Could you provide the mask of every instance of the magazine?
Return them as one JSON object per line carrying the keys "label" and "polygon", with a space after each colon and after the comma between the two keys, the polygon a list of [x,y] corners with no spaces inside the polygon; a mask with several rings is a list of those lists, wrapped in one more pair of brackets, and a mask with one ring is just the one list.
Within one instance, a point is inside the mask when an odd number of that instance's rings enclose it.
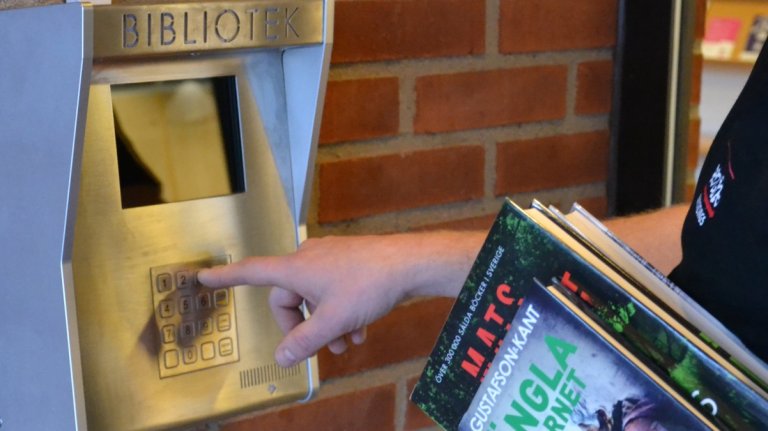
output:
{"label": "magazine", "polygon": [[741,341],[726,328],[713,316],[694,301],[681,289],[630,247],[613,234],[608,228],[577,203],[573,205],[569,214],[563,214],[551,206],[544,210],[544,206],[534,201],[533,207],[556,219],[567,230],[606,257],[614,267],[626,271],[627,275],[647,287],[655,296],[668,305],[679,315],[702,332],[701,336],[706,339],[710,339],[713,343],[729,353],[733,362],[742,367],[746,374],[753,374],[752,379],[763,391],[768,390],[768,365],[746,348]]}
{"label": "magazine", "polygon": [[532,286],[501,345],[495,360],[459,425],[459,431],[510,430],[537,430],[542,429],[571,431],[626,429],[700,430],[715,429],[713,425],[673,391],[602,329],[569,303],[569,299],[552,287],[548,289],[532,281]]}
{"label": "magazine", "polygon": [[583,246],[546,216],[535,211],[527,213],[508,199],[495,221],[428,360],[423,373],[412,394],[412,400],[446,430],[458,429],[459,422],[493,363],[498,347],[531,287],[533,278],[544,280],[558,279],[571,286],[579,286],[577,293],[603,313],[598,317],[611,324],[617,338],[647,365],[660,371],[678,395],[695,400],[695,407],[719,427],[725,429],[768,429],[768,407],[765,394],[749,384],[750,380],[693,332],[631,283]]}

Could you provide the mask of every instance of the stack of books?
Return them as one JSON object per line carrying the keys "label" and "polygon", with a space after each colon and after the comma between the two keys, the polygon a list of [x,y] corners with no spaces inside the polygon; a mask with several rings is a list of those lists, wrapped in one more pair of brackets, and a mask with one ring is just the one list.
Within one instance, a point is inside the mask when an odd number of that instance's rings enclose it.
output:
{"label": "stack of books", "polygon": [[537,202],[525,210],[508,199],[499,213],[444,326],[410,399],[445,430],[499,431],[510,430],[697,430],[701,429],[746,430],[768,430],[768,367],[712,316],[577,204],[567,215]]}

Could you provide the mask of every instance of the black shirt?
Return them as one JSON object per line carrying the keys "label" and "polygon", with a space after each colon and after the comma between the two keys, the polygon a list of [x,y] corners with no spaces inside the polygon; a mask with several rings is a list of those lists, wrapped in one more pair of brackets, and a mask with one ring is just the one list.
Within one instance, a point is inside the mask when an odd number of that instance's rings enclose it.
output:
{"label": "black shirt", "polygon": [[746,346],[764,360],[768,362],[768,52],[763,48],[745,86],[716,136],[702,168],[691,207],[686,217],[682,235],[683,259],[669,277],[739,337]]}

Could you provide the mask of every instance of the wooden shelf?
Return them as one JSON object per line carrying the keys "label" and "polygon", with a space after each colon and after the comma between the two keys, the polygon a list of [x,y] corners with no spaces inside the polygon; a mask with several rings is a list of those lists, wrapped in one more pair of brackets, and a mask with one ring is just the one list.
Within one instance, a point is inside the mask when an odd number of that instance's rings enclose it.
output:
{"label": "wooden shelf", "polygon": [[702,51],[705,61],[738,65],[752,65],[762,44],[768,34],[768,2],[752,0],[713,0],[707,11],[706,24],[706,32],[702,45]]}

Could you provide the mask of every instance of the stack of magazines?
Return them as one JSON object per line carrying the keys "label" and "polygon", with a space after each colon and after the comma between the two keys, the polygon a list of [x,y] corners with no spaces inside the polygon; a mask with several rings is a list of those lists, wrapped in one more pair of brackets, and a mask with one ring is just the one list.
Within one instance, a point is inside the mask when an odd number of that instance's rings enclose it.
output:
{"label": "stack of magazines", "polygon": [[612,431],[619,430],[768,430],[768,367],[713,317],[581,207],[576,204],[567,215],[536,202],[526,211],[508,199],[499,213],[444,326],[410,399],[445,430],[499,431],[544,430]]}

